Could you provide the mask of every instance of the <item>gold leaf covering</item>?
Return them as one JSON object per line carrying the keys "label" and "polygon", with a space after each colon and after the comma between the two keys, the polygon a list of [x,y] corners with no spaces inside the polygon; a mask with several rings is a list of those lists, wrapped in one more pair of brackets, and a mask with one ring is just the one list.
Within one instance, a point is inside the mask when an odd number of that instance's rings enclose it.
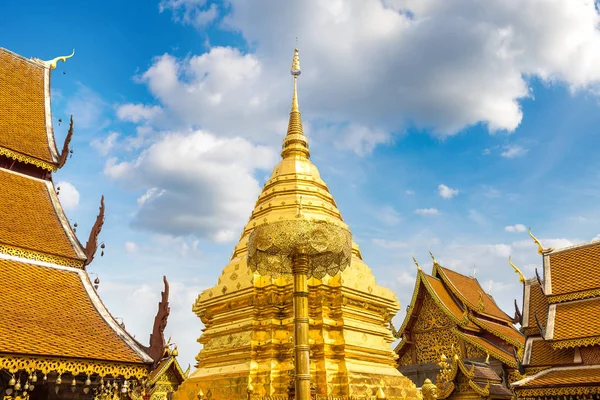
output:
{"label": "gold leaf covering", "polygon": [[250,236],[248,244],[248,264],[251,270],[266,276],[278,277],[292,274],[292,257],[296,254],[305,254],[309,256],[308,261],[309,275],[321,279],[327,275],[333,276],[342,271],[351,263],[352,236],[347,227],[321,220],[296,219],[298,220],[285,220],[261,225],[254,230]]}

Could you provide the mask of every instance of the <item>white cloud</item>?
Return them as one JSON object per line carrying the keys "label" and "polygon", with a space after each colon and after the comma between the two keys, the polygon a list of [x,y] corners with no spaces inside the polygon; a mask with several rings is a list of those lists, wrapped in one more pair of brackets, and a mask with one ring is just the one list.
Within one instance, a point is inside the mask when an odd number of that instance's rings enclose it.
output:
{"label": "white cloud", "polygon": [[66,181],[61,181],[57,183],[56,187],[61,189],[59,191],[59,196],[60,202],[62,206],[65,210],[71,210],[75,209],[79,205],[80,195],[77,189],[70,183]]}
{"label": "white cloud", "polygon": [[126,252],[129,253],[134,253],[138,251],[138,246],[136,243],[128,241],[127,240],[124,244]]}
{"label": "white cloud", "polygon": [[438,187],[438,192],[439,196],[445,199],[450,199],[455,196],[459,194],[459,190],[457,189],[453,189],[441,183]]}
{"label": "white cloud", "polygon": [[106,156],[114,147],[117,141],[119,134],[116,132],[110,132],[103,140],[95,139],[89,144],[98,151],[102,156]]}
{"label": "white cloud", "polygon": [[424,216],[437,215],[439,214],[439,211],[435,208],[425,208],[423,209],[417,209],[413,212],[416,214]]}
{"label": "white cloud", "polygon": [[595,236],[591,241],[596,241],[600,240],[600,234],[599,234]]}
{"label": "white cloud", "polygon": [[306,70],[302,86],[313,112],[355,122],[367,126],[386,124],[394,128],[408,119],[420,127],[431,127],[438,134],[453,134],[467,126],[482,122],[491,130],[514,130],[523,118],[519,100],[531,95],[525,77],[535,76],[549,83],[566,83],[571,89],[594,88],[600,80],[600,34],[596,28],[600,20],[592,1],[543,1],[491,0],[484,3],[474,0],[461,0],[452,3],[442,0],[363,0],[331,2],[308,0],[290,7],[284,2],[231,0],[231,14],[226,16],[224,24],[242,35],[256,47],[256,55],[263,64],[277,71],[289,67],[288,49],[296,36],[301,37],[301,56]]}
{"label": "white cloud", "polygon": [[125,104],[118,106],[116,113],[118,118],[121,120],[136,123],[143,122],[151,119],[157,116],[162,111],[161,107],[157,106],[148,106],[141,104]]}
{"label": "white cloud", "polygon": [[159,10],[161,13],[167,10],[171,10],[173,14],[173,21],[187,25],[191,25],[197,28],[202,28],[216,19],[218,15],[218,9],[216,4],[212,4],[206,9],[206,0],[162,0],[159,4]]}
{"label": "white cloud", "polygon": [[524,232],[528,229],[523,225],[521,224],[514,224],[516,225],[506,226],[505,227],[505,231],[510,232]]}
{"label": "white cloud", "polygon": [[416,193],[412,190],[405,190],[405,194],[408,195],[413,195]]}
{"label": "white cloud", "polygon": [[504,151],[501,154],[502,157],[509,158],[513,158],[523,156],[528,153],[528,149],[522,147],[517,145],[514,145],[510,146],[506,146]]}
{"label": "white cloud", "polygon": [[401,241],[394,241],[378,238],[373,238],[372,241],[374,245],[381,247],[385,249],[396,249],[405,248],[409,245],[405,242]]}
{"label": "white cloud", "polygon": [[489,155],[491,154],[491,150],[487,148],[482,151],[482,155]]}
{"label": "white cloud", "polygon": [[[185,133],[166,133],[156,142],[146,149],[135,160],[118,162],[114,157],[107,162],[105,172],[109,177],[133,189],[142,189],[145,193],[138,198],[138,210],[132,223],[135,228],[177,236],[195,235],[220,242],[229,241],[236,237],[245,222],[260,191],[258,183],[254,176],[254,170],[273,167],[276,159],[274,152],[264,146],[256,146],[241,138],[218,138],[204,130]],[[187,252],[186,245],[182,246],[182,254]]]}

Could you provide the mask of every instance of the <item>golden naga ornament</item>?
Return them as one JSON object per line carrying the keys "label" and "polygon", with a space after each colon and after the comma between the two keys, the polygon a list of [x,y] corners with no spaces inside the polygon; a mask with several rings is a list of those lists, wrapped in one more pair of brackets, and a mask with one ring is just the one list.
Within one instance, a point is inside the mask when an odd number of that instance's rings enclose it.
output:
{"label": "golden naga ornament", "polygon": [[508,259],[510,265],[519,276],[519,279],[522,284],[526,283],[525,282],[525,278],[523,274],[514,264],[511,260],[511,259],[510,255]]}
{"label": "golden naga ornament", "polygon": [[70,55],[66,56],[60,56],[53,59],[49,61],[45,61],[46,64],[48,65],[49,69],[55,69],[59,60],[60,61],[66,62],[66,60],[74,56],[75,53],[74,48],[72,52]]}

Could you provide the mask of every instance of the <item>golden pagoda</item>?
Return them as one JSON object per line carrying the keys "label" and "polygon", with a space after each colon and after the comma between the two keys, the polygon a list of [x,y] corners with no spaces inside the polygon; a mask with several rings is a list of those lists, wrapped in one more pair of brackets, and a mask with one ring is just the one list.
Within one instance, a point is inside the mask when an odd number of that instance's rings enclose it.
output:
{"label": "golden pagoda", "polygon": [[[290,385],[293,381],[294,368],[293,351],[293,283],[290,277],[274,277],[252,272],[247,263],[249,237],[257,226],[304,217],[343,224],[343,220],[335,201],[317,168],[311,161],[307,138],[303,133],[296,88],[294,84],[288,130],[283,142],[280,161],[265,184],[231,257],[215,286],[202,292],[192,307],[205,326],[199,341],[203,346],[197,357],[197,368],[181,386],[176,394],[179,399],[190,400],[194,398],[231,399],[263,398],[270,396],[293,397]],[[394,339],[389,328],[389,323],[400,307],[392,291],[377,284],[371,271],[363,261],[359,246],[352,242],[352,253],[349,267],[332,277],[310,278],[308,284],[310,366],[311,382],[314,395],[335,397],[364,396],[393,399],[414,399],[421,395],[413,383],[396,369],[396,356],[390,346]],[[292,68],[295,83],[300,71],[298,52],[296,48]]]}
{"label": "golden pagoda", "polygon": [[[513,354],[522,352],[525,340],[522,334],[514,327],[515,319],[510,317],[499,308],[490,293],[486,294],[476,278],[463,275],[441,266],[432,255],[433,270],[431,275],[426,274],[417,263],[417,278],[412,298],[403,323],[396,336],[402,339],[396,348],[399,358],[399,370],[420,386],[427,379],[436,383],[439,390],[438,399],[485,398],[509,399],[513,396],[508,384],[518,378],[517,363]],[[440,375],[440,367],[446,371]]]}
{"label": "golden pagoda", "polygon": [[100,280],[92,281],[86,271],[98,248],[98,237],[104,221],[104,198],[85,247],[80,243],[64,212],[59,199],[59,188],[54,186],[52,173],[64,165],[70,152],[69,143],[73,134],[73,118],[61,153],[56,148],[50,106],[50,75],[59,60],[65,61],[70,57],[60,57],[48,62],[37,59],[26,59],[0,47],[0,373],[0,391],[5,399],[64,399],[91,398],[106,399],[123,395],[156,399],[165,398],[167,391],[174,391],[185,377],[174,358],[177,354],[164,340],[163,334],[169,312],[167,281],[148,348],[135,340],[107,310],[96,292]]}
{"label": "golden pagoda", "polygon": [[536,272],[536,277],[526,280],[522,276],[523,288],[523,303],[522,324],[527,338],[521,367],[522,379],[512,384],[518,399],[544,399],[599,398],[600,391],[600,240],[558,249],[544,248],[532,234],[531,236],[538,245],[538,251],[543,261],[543,278]]}

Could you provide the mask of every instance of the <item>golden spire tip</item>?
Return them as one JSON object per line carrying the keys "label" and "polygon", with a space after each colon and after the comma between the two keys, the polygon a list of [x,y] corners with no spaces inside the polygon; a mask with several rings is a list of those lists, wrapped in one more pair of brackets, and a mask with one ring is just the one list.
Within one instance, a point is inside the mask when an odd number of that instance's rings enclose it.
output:
{"label": "golden spire tip", "polygon": [[508,260],[510,265],[519,276],[519,279],[522,284],[526,283],[525,282],[525,278],[523,274],[515,265],[511,260],[511,256],[509,256]]}
{"label": "golden spire tip", "polygon": [[421,270],[420,266],[414,256],[412,258],[414,262],[417,267],[418,271],[422,271]]}
{"label": "golden spire tip", "polygon": [[533,240],[538,246],[538,253],[541,255],[543,255],[543,247],[539,240],[532,234],[531,229],[532,228],[528,228],[528,232],[530,236]]}

